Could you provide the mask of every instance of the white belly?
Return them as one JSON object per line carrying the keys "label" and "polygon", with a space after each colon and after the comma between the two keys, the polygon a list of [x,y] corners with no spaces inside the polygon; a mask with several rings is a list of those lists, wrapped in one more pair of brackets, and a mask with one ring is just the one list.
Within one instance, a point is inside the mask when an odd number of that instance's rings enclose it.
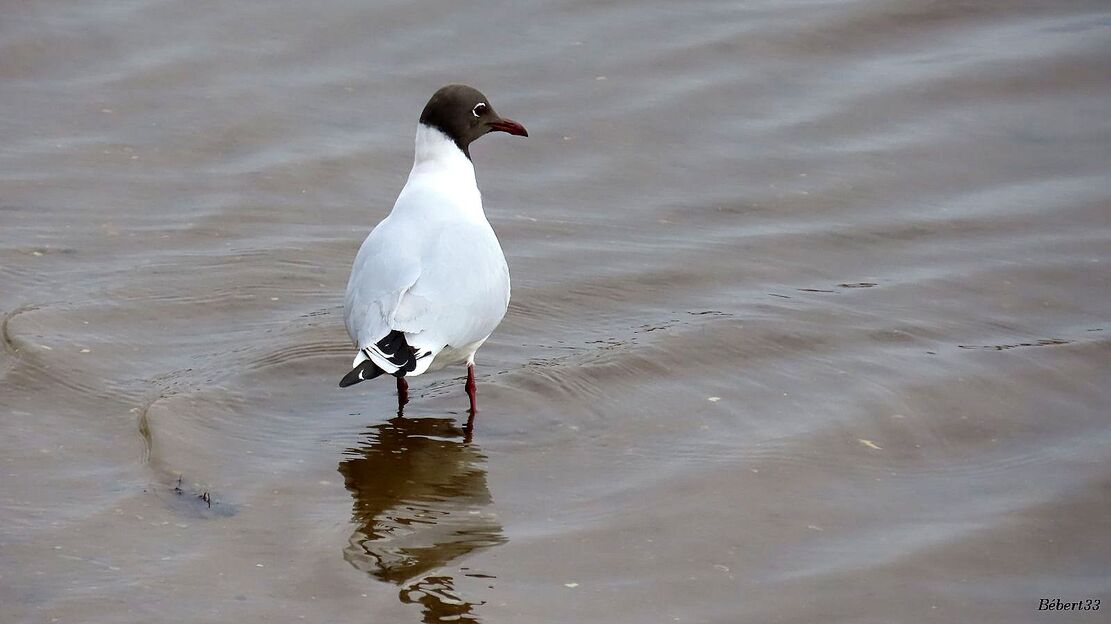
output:
{"label": "white belly", "polygon": [[459,364],[469,364],[473,363],[474,354],[485,341],[485,339],[460,347],[454,347],[450,345],[446,347],[437,353],[428,369],[430,371],[439,370],[447,366]]}

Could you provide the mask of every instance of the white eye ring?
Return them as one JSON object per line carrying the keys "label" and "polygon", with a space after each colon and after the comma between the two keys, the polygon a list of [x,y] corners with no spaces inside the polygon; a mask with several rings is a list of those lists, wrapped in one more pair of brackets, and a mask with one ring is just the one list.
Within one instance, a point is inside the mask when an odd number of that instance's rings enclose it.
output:
{"label": "white eye ring", "polygon": [[484,112],[487,107],[487,104],[480,102],[472,109],[472,113],[476,118],[481,116],[480,115]]}

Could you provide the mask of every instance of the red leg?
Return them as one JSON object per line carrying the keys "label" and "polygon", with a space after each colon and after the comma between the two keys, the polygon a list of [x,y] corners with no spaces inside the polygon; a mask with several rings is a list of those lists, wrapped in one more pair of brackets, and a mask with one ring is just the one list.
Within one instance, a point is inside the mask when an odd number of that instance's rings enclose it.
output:
{"label": "red leg", "polygon": [[396,380],[398,403],[398,408],[399,410],[408,403],[408,384],[404,377],[397,377]]}
{"label": "red leg", "polygon": [[469,443],[472,438],[475,415],[477,414],[476,393],[476,385],[474,375],[474,364],[468,364],[468,374],[465,388],[470,400],[470,408],[467,422],[464,429],[464,441]]}
{"label": "red leg", "polygon": [[476,384],[474,374],[474,364],[468,364],[468,374],[465,389],[470,401],[470,412],[472,416],[477,413],[476,394]]}

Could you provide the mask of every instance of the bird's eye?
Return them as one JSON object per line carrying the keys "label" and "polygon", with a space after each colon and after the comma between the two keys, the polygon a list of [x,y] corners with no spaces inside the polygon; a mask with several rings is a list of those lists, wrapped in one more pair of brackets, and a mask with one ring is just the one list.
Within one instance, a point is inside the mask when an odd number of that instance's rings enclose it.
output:
{"label": "bird's eye", "polygon": [[486,110],[487,106],[485,103],[480,102],[473,107],[472,113],[476,118],[481,116]]}

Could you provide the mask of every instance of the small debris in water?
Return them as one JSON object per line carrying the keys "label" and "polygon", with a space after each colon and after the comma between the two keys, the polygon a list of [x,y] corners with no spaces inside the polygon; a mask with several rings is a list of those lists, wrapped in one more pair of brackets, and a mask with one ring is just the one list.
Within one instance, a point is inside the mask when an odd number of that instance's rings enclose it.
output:
{"label": "small debris in water", "polygon": [[83,353],[91,353],[91,350],[87,348],[83,348],[78,352]]}
{"label": "small debris in water", "polygon": [[876,450],[882,450],[882,448],[877,445],[872,441],[865,439],[858,439],[858,442],[867,447]]}
{"label": "small debris in water", "polygon": [[1051,346],[1066,345],[1072,342],[1068,340],[1058,339],[1044,339],[1034,342],[1027,342],[1011,344],[985,345],[957,345],[961,349],[973,349],[1001,351],[1024,347]]}

